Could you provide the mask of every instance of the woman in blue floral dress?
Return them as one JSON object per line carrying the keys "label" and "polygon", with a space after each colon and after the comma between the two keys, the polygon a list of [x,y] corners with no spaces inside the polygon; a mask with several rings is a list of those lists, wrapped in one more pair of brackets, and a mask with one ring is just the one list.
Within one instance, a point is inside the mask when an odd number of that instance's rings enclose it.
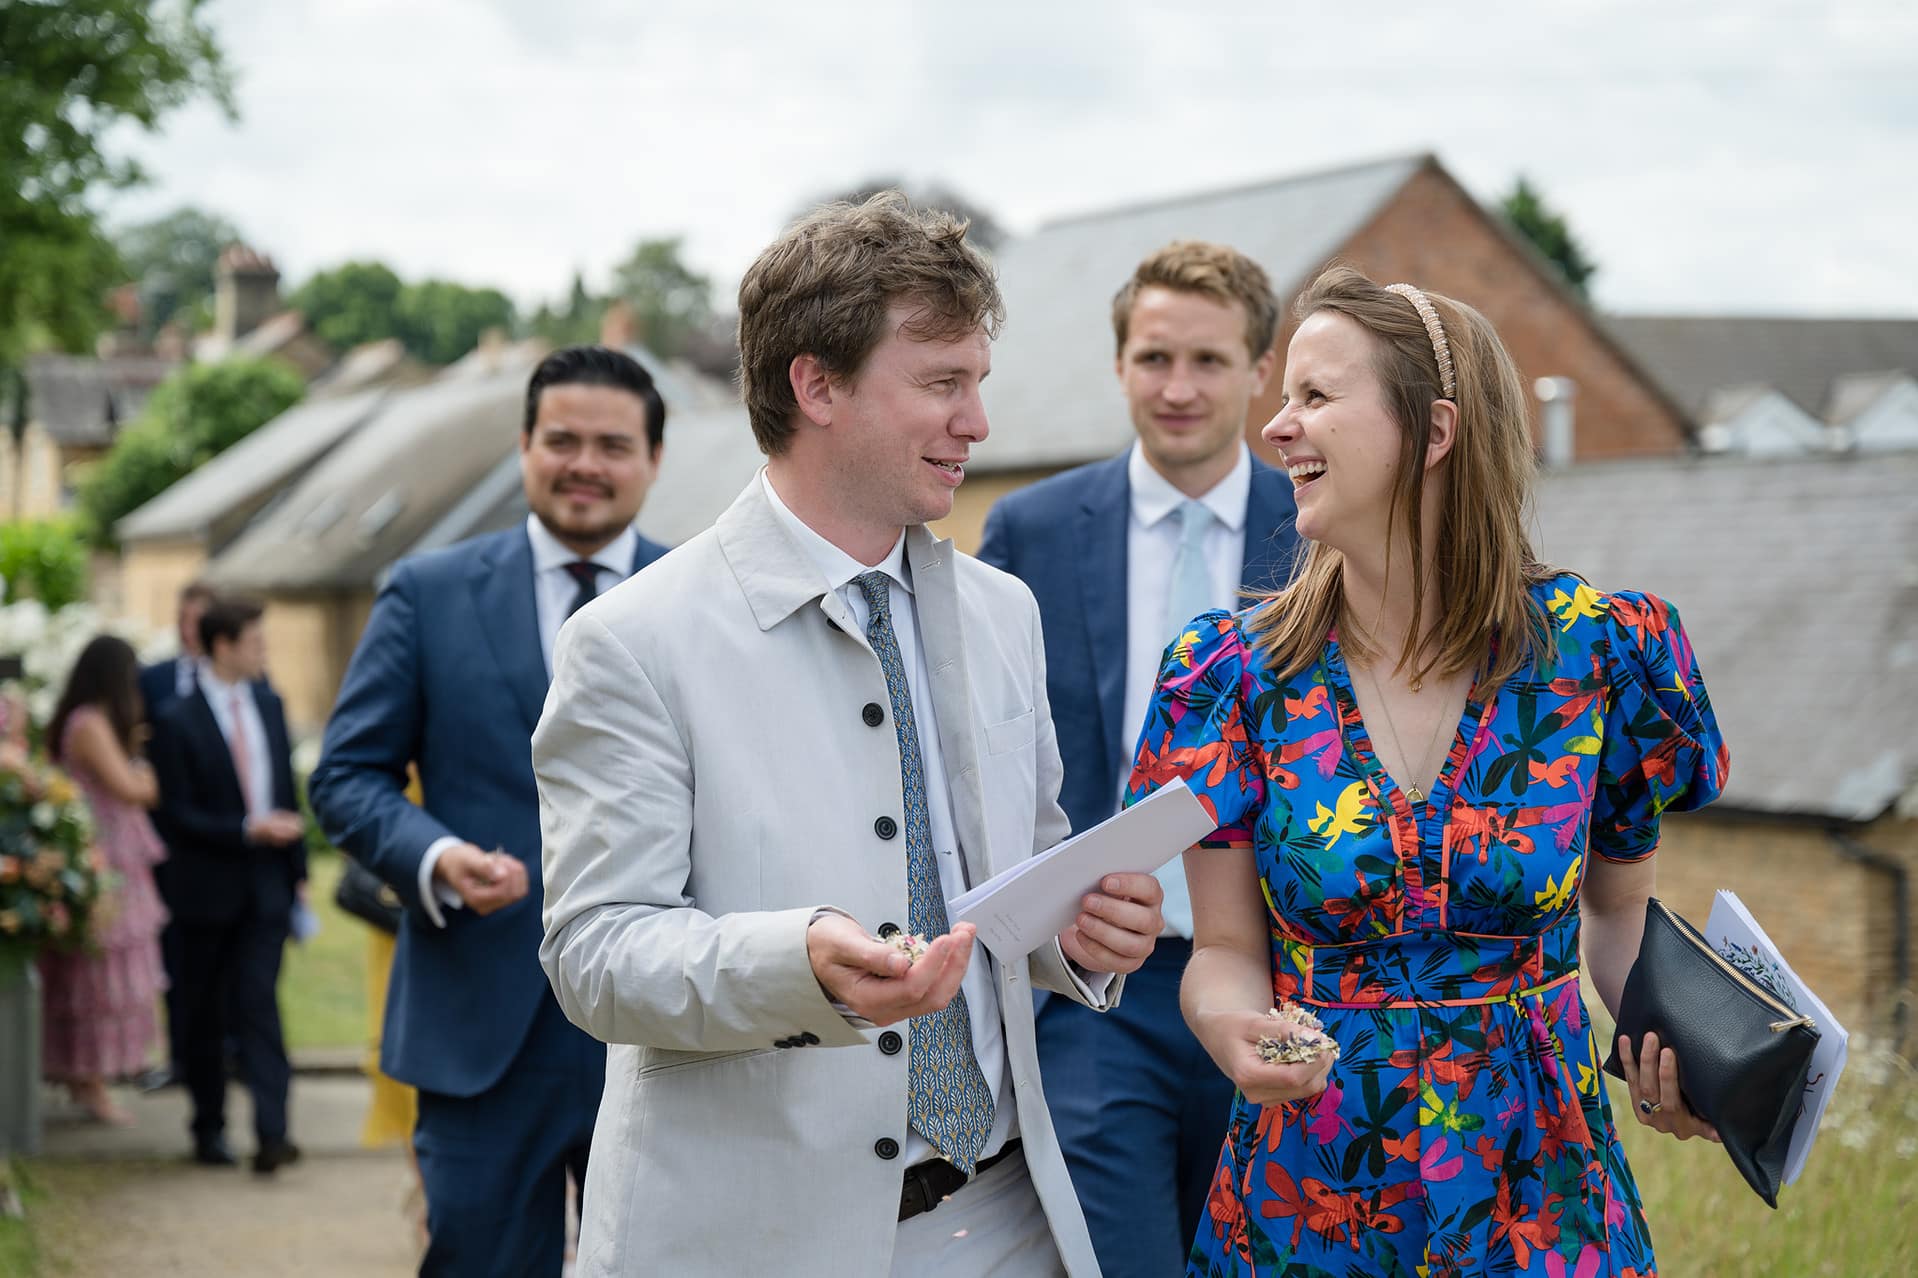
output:
{"label": "woman in blue floral dress", "polygon": [[[1656,1269],[1648,1230],[1598,1071],[1604,1056],[1579,993],[1580,947],[1597,991],[1614,1011],[1641,935],[1661,812],[1706,804],[1722,789],[1729,761],[1677,612],[1650,594],[1603,592],[1535,561],[1522,528],[1533,463],[1523,384],[1492,328],[1469,306],[1335,267],[1302,296],[1284,378],[1285,407],[1263,432],[1287,460],[1309,553],[1287,589],[1239,614],[1206,613],[1168,650],[1139,745],[1132,798],[1182,777],[1214,814],[1218,830],[1185,857],[1198,934],[1181,995],[1193,1031],[1240,1090],[1188,1274],[1323,1276],[1541,1275],[1556,1278],[1651,1278]],[[1649,1035],[1628,1060],[1636,1119],[1680,1138],[1716,1135],[1682,1106],[1673,1056]],[[1280,998],[1314,1013],[1343,1051],[1307,1064],[1267,1064],[1255,1049]]]}

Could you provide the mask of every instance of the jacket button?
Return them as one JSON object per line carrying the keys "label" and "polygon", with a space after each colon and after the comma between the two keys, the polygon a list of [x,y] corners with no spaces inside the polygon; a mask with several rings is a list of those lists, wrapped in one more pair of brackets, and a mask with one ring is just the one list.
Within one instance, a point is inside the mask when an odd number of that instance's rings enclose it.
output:
{"label": "jacket button", "polygon": [[881,924],[876,933],[881,940],[889,940],[900,933],[901,929],[896,923],[886,922]]}
{"label": "jacket button", "polygon": [[873,827],[877,836],[884,840],[891,840],[897,835],[897,822],[889,816],[881,816],[874,823]]}
{"label": "jacket button", "polygon": [[896,1158],[901,1150],[897,1141],[889,1137],[878,1139],[874,1146],[874,1153],[883,1160],[891,1160]]}
{"label": "jacket button", "polygon": [[879,727],[884,721],[884,711],[878,703],[872,702],[865,705],[862,711],[862,717],[865,724],[870,727]]}
{"label": "jacket button", "polygon": [[818,1045],[821,1041],[816,1034],[810,1031],[805,1031],[799,1037],[799,1045]]}
{"label": "jacket button", "polygon": [[889,1030],[881,1034],[878,1040],[879,1051],[887,1055],[895,1055],[902,1049],[903,1043],[901,1036],[896,1032]]}

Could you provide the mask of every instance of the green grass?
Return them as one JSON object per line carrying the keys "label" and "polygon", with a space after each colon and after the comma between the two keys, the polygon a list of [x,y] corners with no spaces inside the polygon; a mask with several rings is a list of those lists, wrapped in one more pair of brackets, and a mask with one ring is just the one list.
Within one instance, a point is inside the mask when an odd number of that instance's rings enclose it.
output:
{"label": "green grass", "polygon": [[296,1055],[301,1049],[359,1047],[368,1041],[366,988],[367,924],[337,909],[332,897],[344,864],[339,853],[329,850],[309,854],[308,901],[322,922],[319,934],[304,943],[288,945],[280,988],[280,1001],[288,1050]]}
{"label": "green grass", "polygon": [[[19,1219],[0,1213],[0,1276],[27,1278],[39,1272],[39,1254],[31,1215],[26,1219]],[[36,1210],[43,1195],[23,1163],[17,1160],[0,1160],[0,1192],[9,1186],[18,1194],[30,1213]]]}

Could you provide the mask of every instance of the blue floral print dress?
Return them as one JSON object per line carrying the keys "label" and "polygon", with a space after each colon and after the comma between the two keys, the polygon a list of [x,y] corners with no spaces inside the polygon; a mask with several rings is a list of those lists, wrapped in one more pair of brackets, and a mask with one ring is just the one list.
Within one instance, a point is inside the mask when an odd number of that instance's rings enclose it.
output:
{"label": "blue floral print dress", "polygon": [[1678,614],[1654,595],[1599,592],[1568,574],[1534,588],[1555,641],[1539,663],[1483,698],[1474,686],[1432,793],[1416,805],[1379,765],[1335,634],[1312,666],[1287,680],[1275,677],[1244,628],[1251,614],[1204,613],[1167,652],[1138,748],[1130,799],[1182,777],[1218,822],[1202,846],[1252,849],[1270,924],[1275,995],[1305,1004],[1343,1048],[1321,1095],[1265,1108],[1237,1097],[1187,1275],[1328,1278],[1527,1274],[1558,1278],[1652,1278],[1657,1269],[1636,1186],[1622,1153],[1599,1072],[1603,1058],[1579,988],[1579,891],[1590,856],[1629,863],[1655,853],[1662,811],[1700,807],[1721,792],[1729,761]]}

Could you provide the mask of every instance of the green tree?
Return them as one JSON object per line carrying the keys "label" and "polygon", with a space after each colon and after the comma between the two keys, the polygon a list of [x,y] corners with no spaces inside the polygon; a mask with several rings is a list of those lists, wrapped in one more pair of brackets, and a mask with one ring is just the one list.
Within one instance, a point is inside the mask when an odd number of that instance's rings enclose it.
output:
{"label": "green tree", "polygon": [[143,332],[149,338],[176,315],[191,329],[195,320],[209,314],[217,260],[225,247],[243,238],[237,228],[222,216],[200,208],[184,206],[160,218],[126,228],[114,238],[128,277],[137,285],[143,309]]}
{"label": "green tree", "polygon": [[116,254],[99,223],[93,200],[102,191],[131,185],[143,179],[137,164],[109,153],[107,138],[127,122],[152,130],[167,112],[204,93],[233,114],[228,76],[209,25],[200,17],[205,0],[179,0],[163,5],[141,0],[64,0],[54,3],[0,0],[0,214],[0,368],[16,368],[30,344],[45,340],[79,350],[99,331],[104,319],[102,293],[118,280]]}
{"label": "green tree", "polygon": [[113,545],[113,527],[117,521],[299,401],[305,389],[298,375],[281,363],[268,359],[231,358],[214,364],[191,365],[171,375],[152,393],[140,415],[123,430],[108,453],[79,476],[77,497],[88,537],[100,545]]}
{"label": "green tree", "polygon": [[1557,266],[1571,288],[1582,298],[1589,298],[1588,281],[1598,270],[1571,232],[1564,218],[1546,205],[1535,188],[1522,175],[1517,178],[1513,191],[1501,201],[1501,210],[1508,223],[1543,255]]}
{"label": "green tree", "polygon": [[641,343],[662,356],[679,355],[691,336],[712,321],[711,280],[688,267],[681,258],[682,237],[643,239],[614,271],[614,295],[632,306]]}
{"label": "green tree", "polygon": [[363,343],[401,335],[398,308],[403,285],[397,274],[380,262],[351,261],[317,273],[292,294],[291,304],[304,315],[309,330],[341,352]]}
{"label": "green tree", "polygon": [[517,322],[513,303],[497,289],[469,287],[448,281],[427,280],[403,286],[396,305],[397,334],[410,352],[425,362],[438,365],[450,364],[473,349],[485,331],[494,327],[510,331]]}
{"label": "green tree", "polygon": [[4,602],[12,603],[28,596],[39,599],[51,612],[87,598],[89,570],[88,550],[75,521],[69,518],[50,520],[15,521],[0,525],[0,580],[4,580]]}
{"label": "green tree", "polygon": [[541,305],[528,322],[531,332],[558,347],[593,343],[597,341],[607,299],[593,297],[587,290],[581,275],[575,272],[566,303],[562,306]]}

